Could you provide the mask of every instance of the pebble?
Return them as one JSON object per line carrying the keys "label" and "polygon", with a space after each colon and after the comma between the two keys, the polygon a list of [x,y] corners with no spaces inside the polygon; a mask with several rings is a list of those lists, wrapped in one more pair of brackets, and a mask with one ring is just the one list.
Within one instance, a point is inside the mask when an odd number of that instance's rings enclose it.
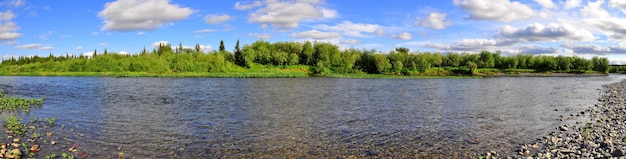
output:
{"label": "pebble", "polygon": [[[624,124],[626,117],[626,111],[623,107],[626,97],[626,80],[623,81],[604,85],[599,98],[599,103],[588,109],[575,114],[571,114],[564,120],[571,120],[583,116],[587,118],[583,120],[588,122],[582,122],[576,121],[577,125],[569,126],[567,124],[555,127],[559,132],[552,132],[548,135],[537,140],[538,143],[523,145],[520,149],[512,150],[518,153],[504,153],[510,156],[498,156],[494,158],[536,158],[540,159],[549,158],[626,158],[626,124]],[[482,156],[493,157],[494,152],[490,151]],[[561,122],[565,118],[561,114]],[[534,150],[530,153],[529,148]],[[559,111],[557,108],[553,111]]]}

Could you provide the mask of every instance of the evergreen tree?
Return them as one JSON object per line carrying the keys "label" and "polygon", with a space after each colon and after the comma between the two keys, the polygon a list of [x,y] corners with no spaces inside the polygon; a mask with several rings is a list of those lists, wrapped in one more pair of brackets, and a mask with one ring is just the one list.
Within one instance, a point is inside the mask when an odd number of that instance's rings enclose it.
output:
{"label": "evergreen tree", "polygon": [[236,42],[235,49],[234,47],[233,53],[234,51],[235,64],[239,65],[240,66],[245,66],[246,64],[245,60],[240,49],[239,40],[239,38]]}
{"label": "evergreen tree", "polygon": [[225,51],[225,48],[223,40],[220,40],[219,52],[220,51],[221,52]]}

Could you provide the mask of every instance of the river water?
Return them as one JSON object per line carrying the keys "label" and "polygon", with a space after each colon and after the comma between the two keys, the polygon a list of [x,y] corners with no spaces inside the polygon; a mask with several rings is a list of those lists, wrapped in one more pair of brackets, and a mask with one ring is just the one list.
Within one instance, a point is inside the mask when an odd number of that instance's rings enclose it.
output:
{"label": "river water", "polygon": [[147,158],[249,158],[284,158],[288,157],[327,158],[354,156],[366,157],[370,155],[401,157],[471,156],[491,150],[508,151],[546,135],[564,122],[560,116],[574,115],[597,103],[601,85],[626,79],[622,74],[598,77],[506,77],[475,79],[361,79],[327,78],[265,79],[165,78],[58,77],[0,77],[0,88],[12,96],[35,98],[47,96],[43,106],[32,110],[29,114],[19,114],[25,118],[57,118],[56,123],[74,131],[63,140],[80,144],[82,150],[91,158],[115,158],[121,150],[126,157]]}

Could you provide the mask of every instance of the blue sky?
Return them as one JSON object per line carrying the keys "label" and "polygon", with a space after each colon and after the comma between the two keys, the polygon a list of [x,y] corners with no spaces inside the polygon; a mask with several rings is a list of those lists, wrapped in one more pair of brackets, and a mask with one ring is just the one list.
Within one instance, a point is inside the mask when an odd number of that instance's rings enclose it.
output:
{"label": "blue sky", "polygon": [[343,48],[366,48],[386,52],[397,47],[406,47],[414,51],[447,52],[471,52],[500,50],[504,55],[514,55],[519,53],[589,57],[595,56],[606,57],[614,64],[626,64],[626,1],[622,0],[435,0],[391,1],[295,0],[189,1],[163,0],[119,0],[115,1],[85,0],[5,0],[0,2],[0,57],[41,55],[89,54],[95,50],[102,52],[106,48],[109,52],[134,53],[140,52],[144,47],[149,50],[160,43],[170,43],[176,47],[180,42],[185,46],[201,45],[206,51],[219,47],[219,40],[224,40],[227,48],[232,49],[237,38],[244,44],[249,44],[259,39],[270,41],[324,41],[336,44]]}

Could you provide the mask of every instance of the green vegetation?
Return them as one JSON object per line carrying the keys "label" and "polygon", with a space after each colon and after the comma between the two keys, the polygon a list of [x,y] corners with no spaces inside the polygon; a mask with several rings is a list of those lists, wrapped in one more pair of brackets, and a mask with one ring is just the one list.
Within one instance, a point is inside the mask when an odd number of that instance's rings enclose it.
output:
{"label": "green vegetation", "polygon": [[0,112],[9,111],[23,110],[28,113],[30,110],[31,106],[41,106],[45,97],[42,97],[42,99],[30,99],[14,97],[6,96],[5,93],[0,91]]}
{"label": "green vegetation", "polygon": [[500,52],[483,51],[478,54],[460,53],[450,53],[443,55],[439,53],[421,52],[411,52],[406,48],[397,48],[386,55],[375,50],[357,49],[348,49],[340,50],[338,45],[319,42],[276,42],[258,41],[240,47],[238,39],[232,53],[224,49],[224,42],[220,41],[220,49],[206,53],[202,52],[198,44],[194,49],[188,48],[183,48],[182,44],[175,48],[169,45],[161,45],[150,52],[144,50],[138,54],[126,55],[111,53],[105,50],[104,54],[94,53],[93,57],[75,55],[39,57],[39,56],[4,59],[0,65],[0,75],[45,76],[78,76],[157,77],[306,77],[311,75],[332,76],[364,76],[360,74],[379,74],[392,76],[447,76],[470,75],[487,76],[505,74],[534,73],[598,73],[607,74],[611,69],[607,58],[598,58],[586,59],[578,57],[555,56],[536,56],[524,54],[520,54],[513,56],[502,56]]}
{"label": "green vegetation", "polygon": [[613,65],[612,67],[611,65],[609,72],[612,73],[617,73],[626,74],[626,65]]}
{"label": "green vegetation", "polygon": [[[53,136],[52,130],[56,127],[56,118],[49,118],[33,120],[29,122],[24,122],[23,119],[14,115],[8,117],[4,117],[5,121],[4,125],[8,136],[5,138],[0,138],[0,155],[10,158],[42,158],[45,154],[45,158],[56,158],[55,145],[58,147],[66,147],[71,144],[68,143],[57,145],[59,140],[66,137],[64,136]],[[28,113],[31,106],[41,106],[45,97],[41,99],[31,99],[12,97],[6,96],[4,92],[0,91],[0,104],[1,102],[0,112],[13,112],[23,110]],[[67,153],[63,152],[61,157],[69,159],[74,158],[74,156]],[[78,154],[78,150],[70,153]],[[46,134],[45,136],[41,134]]]}

